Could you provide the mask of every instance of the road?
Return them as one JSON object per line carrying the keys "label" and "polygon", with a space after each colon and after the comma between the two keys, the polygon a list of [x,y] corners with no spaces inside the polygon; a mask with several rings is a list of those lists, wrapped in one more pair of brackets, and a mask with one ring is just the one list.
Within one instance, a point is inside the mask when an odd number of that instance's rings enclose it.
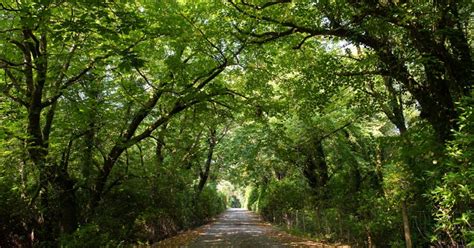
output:
{"label": "road", "polygon": [[231,208],[218,218],[217,221],[204,230],[204,232],[188,246],[191,248],[210,247],[285,247],[268,235],[265,235],[270,231],[271,227],[261,221],[258,216],[246,210],[242,209]]}
{"label": "road", "polygon": [[277,230],[269,224],[264,222],[255,214],[245,209],[231,208],[222,214],[213,222],[205,226],[163,241],[152,247],[188,247],[192,248],[213,247],[238,247],[242,248],[251,247],[307,247],[330,248],[338,247],[341,248],[349,246],[335,246],[320,243],[293,236]]}

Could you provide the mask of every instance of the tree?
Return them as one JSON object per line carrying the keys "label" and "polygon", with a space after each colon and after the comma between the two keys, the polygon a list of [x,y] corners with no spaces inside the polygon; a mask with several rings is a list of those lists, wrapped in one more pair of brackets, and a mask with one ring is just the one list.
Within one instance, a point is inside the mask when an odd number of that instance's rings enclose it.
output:
{"label": "tree", "polygon": [[[6,78],[3,82],[3,94],[26,110],[26,141],[29,157],[39,174],[36,192],[32,197],[32,203],[38,195],[41,202],[40,208],[46,222],[45,236],[54,235],[56,228],[54,223],[57,215],[61,232],[72,232],[77,225],[75,209],[74,183],[67,170],[67,161],[51,157],[51,136],[54,126],[55,115],[65,92],[87,76],[91,80],[93,70],[107,59],[121,53],[126,55],[139,40],[133,39],[120,45],[109,42],[107,36],[120,37],[114,29],[120,29],[124,23],[119,20],[119,15],[127,13],[122,11],[115,15],[111,12],[102,11],[103,4],[90,5],[65,3],[57,5],[50,2],[45,3],[27,2],[7,2],[2,5],[2,16],[9,21],[4,23],[1,33],[4,49],[0,57],[1,61],[0,65],[4,72]],[[139,17],[134,15],[126,25],[131,26],[123,31],[123,36],[127,36],[132,29],[140,25]],[[50,197],[59,192],[59,206],[56,208]],[[74,26],[76,21],[86,24],[79,29]],[[99,22],[92,23],[93,16],[97,16]],[[94,50],[95,46],[100,46],[102,50]],[[99,36],[99,30],[104,32]],[[89,11],[89,6],[94,11]]]}
{"label": "tree", "polygon": [[[13,128],[13,124],[4,128],[8,139],[20,138],[27,147],[29,158],[40,178],[34,179],[34,172],[28,175],[34,183],[34,192],[28,195],[31,205],[38,208],[37,220],[40,232],[39,240],[55,242],[60,233],[70,233],[76,229],[78,223],[82,223],[93,215],[104,196],[127,176],[110,179],[113,169],[117,163],[128,163],[129,155],[122,161],[121,156],[147,138],[181,112],[197,104],[215,101],[221,96],[232,95],[218,77],[233,61],[242,48],[242,44],[237,42],[227,42],[202,31],[200,25],[212,25],[203,23],[197,13],[189,13],[187,7],[179,4],[149,5],[140,2],[126,3],[78,3],[43,1],[11,2],[1,4],[1,17],[10,21],[2,23],[0,34],[3,48],[0,58],[0,66],[5,76],[1,81],[3,102],[2,109],[14,104],[24,109],[14,112],[26,114],[15,123],[26,123],[25,136]],[[79,209],[76,194],[87,199],[84,209]],[[167,9],[167,14],[154,15],[153,11],[161,11]],[[84,162],[77,162],[80,157],[86,157]],[[69,125],[68,121],[74,121],[77,125]],[[149,51],[154,51],[149,57],[145,58]],[[209,6],[201,5],[203,11]],[[107,121],[99,120],[107,116]]]}
{"label": "tree", "polygon": [[258,3],[243,1],[238,2],[228,1],[231,5],[247,19],[237,26],[241,33],[251,37],[255,43],[264,43],[288,36],[296,36],[300,41],[294,45],[297,49],[316,37],[326,37],[367,47],[377,56],[377,71],[369,72],[387,76],[399,82],[417,101],[421,108],[421,116],[429,121],[438,135],[440,141],[444,142],[452,138],[451,129],[457,130],[456,121],[459,115],[455,108],[455,102],[472,90],[473,65],[466,28],[469,24],[469,18],[465,15],[470,12],[471,5],[464,1],[459,2],[441,1],[430,3],[417,3],[386,1],[367,2],[341,1],[332,2],[324,1],[314,3],[310,1],[295,3],[288,1],[279,1]]}

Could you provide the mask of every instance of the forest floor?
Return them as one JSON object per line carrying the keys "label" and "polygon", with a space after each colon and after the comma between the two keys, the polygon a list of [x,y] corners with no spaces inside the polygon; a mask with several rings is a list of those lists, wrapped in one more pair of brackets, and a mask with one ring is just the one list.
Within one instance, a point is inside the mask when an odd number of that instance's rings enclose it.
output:
{"label": "forest floor", "polygon": [[193,230],[188,231],[171,238],[161,241],[151,247],[188,247],[193,248],[212,247],[293,247],[346,248],[350,246],[337,246],[320,243],[291,235],[278,230],[268,223],[261,220],[258,215],[244,209],[235,208],[231,208],[219,216],[216,220],[209,224]]}

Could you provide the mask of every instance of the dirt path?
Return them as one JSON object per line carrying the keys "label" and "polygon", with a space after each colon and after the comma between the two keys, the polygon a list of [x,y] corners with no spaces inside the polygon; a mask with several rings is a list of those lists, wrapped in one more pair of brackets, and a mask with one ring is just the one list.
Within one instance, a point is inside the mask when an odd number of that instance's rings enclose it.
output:
{"label": "dirt path", "polygon": [[[264,222],[255,214],[244,209],[232,208],[222,214],[215,222],[195,230],[179,235],[168,240],[164,240],[153,247],[188,247],[192,248],[211,247],[303,247],[311,247],[332,248],[337,246],[326,245],[296,237],[277,230],[269,224]],[[338,246],[341,248],[344,246]]]}

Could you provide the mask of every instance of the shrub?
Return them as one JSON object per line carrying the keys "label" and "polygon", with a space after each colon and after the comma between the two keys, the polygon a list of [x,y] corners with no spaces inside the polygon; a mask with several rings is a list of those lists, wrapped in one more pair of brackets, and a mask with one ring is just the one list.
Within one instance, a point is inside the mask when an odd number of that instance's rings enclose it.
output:
{"label": "shrub", "polygon": [[455,133],[454,140],[448,144],[448,149],[449,158],[447,162],[447,171],[443,176],[440,184],[431,192],[431,196],[435,203],[435,212],[434,216],[436,221],[435,234],[431,240],[442,246],[474,246],[474,233],[473,229],[474,217],[474,213],[472,207],[474,204],[474,168],[472,160],[474,156],[474,94],[470,97],[466,97],[461,103],[459,107],[461,113],[459,124],[459,131]]}

